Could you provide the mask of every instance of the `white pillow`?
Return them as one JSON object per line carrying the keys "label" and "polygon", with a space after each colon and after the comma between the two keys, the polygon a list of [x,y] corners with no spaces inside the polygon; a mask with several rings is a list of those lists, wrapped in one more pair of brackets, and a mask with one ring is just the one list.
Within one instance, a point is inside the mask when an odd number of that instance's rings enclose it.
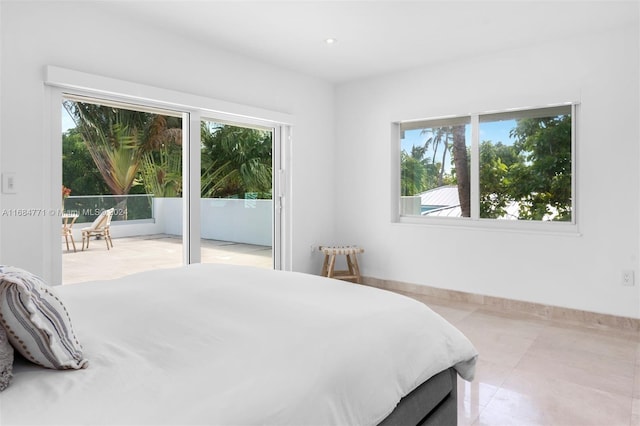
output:
{"label": "white pillow", "polygon": [[0,391],[6,389],[9,385],[12,375],[14,352],[13,348],[9,342],[4,328],[0,325]]}
{"label": "white pillow", "polygon": [[82,348],[73,330],[69,313],[52,287],[44,283],[39,277],[19,268],[7,266],[0,266],[0,323],[5,328],[9,340],[15,349],[27,359],[44,367],[55,369],[78,369],[87,367],[88,361],[83,358]]}

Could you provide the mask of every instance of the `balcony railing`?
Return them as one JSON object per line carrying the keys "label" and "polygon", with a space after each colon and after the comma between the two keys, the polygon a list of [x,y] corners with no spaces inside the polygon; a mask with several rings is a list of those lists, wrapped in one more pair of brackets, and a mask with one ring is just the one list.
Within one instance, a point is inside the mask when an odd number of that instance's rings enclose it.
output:
{"label": "balcony railing", "polygon": [[135,194],[133,195],[102,195],[80,196],[70,196],[64,200],[64,210],[68,212],[76,212],[79,216],[76,223],[89,223],[96,219],[100,212],[107,209],[114,208],[113,221],[128,221],[154,218],[153,205],[153,194]]}
{"label": "balcony railing", "polygon": [[[122,196],[105,195],[85,196],[71,196],[65,199],[64,208],[66,212],[76,212],[79,216],[75,223],[79,224],[92,222],[103,209],[115,208],[113,219],[114,225],[111,233],[114,238],[158,234],[181,236],[183,231],[183,198],[156,198],[152,195],[142,194]],[[271,199],[249,199],[203,198],[200,202],[200,238],[266,246],[272,246],[273,212],[273,204]],[[73,231],[76,238],[80,238],[79,232],[80,226],[74,226]]]}

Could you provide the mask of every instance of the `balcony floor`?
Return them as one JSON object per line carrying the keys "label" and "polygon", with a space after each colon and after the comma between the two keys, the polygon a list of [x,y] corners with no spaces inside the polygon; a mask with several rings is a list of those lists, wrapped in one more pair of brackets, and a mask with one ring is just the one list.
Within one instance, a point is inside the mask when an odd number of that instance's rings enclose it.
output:
{"label": "balcony floor", "polygon": [[[77,252],[67,251],[64,239],[62,239],[63,254],[62,259],[62,284],[69,284],[87,281],[117,278],[126,275],[151,269],[170,268],[182,265],[182,241],[181,237],[163,234],[113,239],[113,249],[107,250],[105,241],[92,239],[89,248],[82,251],[82,241],[76,241]],[[206,263],[224,263],[242,265],[249,265],[267,268],[272,268],[272,247],[203,239],[201,243],[201,262]]]}

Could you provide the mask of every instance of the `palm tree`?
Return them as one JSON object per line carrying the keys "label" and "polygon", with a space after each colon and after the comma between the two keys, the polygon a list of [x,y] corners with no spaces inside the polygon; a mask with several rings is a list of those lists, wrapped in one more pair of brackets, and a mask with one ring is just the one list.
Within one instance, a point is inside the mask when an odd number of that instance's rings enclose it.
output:
{"label": "palm tree", "polygon": [[453,143],[452,150],[457,183],[458,193],[462,217],[471,217],[470,182],[469,164],[465,139],[465,125],[452,126]]}
{"label": "palm tree", "polygon": [[422,160],[422,156],[418,157],[415,156],[416,150],[412,150],[412,156],[403,151],[401,153],[401,196],[413,196],[418,194],[424,190],[425,188],[426,177],[427,171]]}
{"label": "palm tree", "polygon": [[[81,134],[83,140],[100,175],[113,195],[122,196],[129,194],[133,187],[140,184],[139,172],[143,164],[148,184],[154,177],[171,175],[173,187],[176,192],[180,190],[181,177],[174,176],[170,173],[161,173],[160,167],[170,164],[173,169],[176,162],[176,150],[169,151],[157,153],[159,148],[181,140],[181,128],[179,118],[177,125],[168,126],[168,118],[160,115],[102,105],[66,100],[63,105],[75,122],[77,131]],[[126,218],[127,197],[116,197],[117,210],[124,213],[118,216]],[[181,162],[180,149],[177,149],[177,163]],[[166,164],[156,163],[156,160],[165,161]],[[156,173],[151,173],[149,169],[155,169]],[[162,183],[167,187],[166,178]]]}
{"label": "palm tree", "polygon": [[156,197],[180,197],[182,194],[182,149],[180,145],[171,143],[165,143],[153,152],[147,151],[142,154],[140,168],[141,180],[147,194],[152,194]]}
{"label": "palm tree", "polygon": [[430,128],[422,130],[421,134],[430,134],[431,136],[426,139],[424,146],[424,152],[430,147],[433,149],[432,164],[434,164],[439,146],[443,145],[442,159],[439,165],[437,177],[436,187],[441,187],[444,183],[444,178],[445,166],[447,159],[447,155],[451,151],[453,159],[453,163],[461,210],[463,217],[470,217],[470,178],[468,156],[465,138],[465,125],[455,125]]}
{"label": "palm tree", "polygon": [[[177,118],[82,102],[65,101],[64,105],[76,124],[76,128],[81,135],[101,176],[113,195],[127,195],[134,185],[144,185],[146,193],[152,193],[156,196],[182,196],[182,139],[181,120]],[[271,132],[227,125],[202,123],[202,197],[223,196],[243,196],[249,192],[259,193],[262,198],[270,198],[272,185],[272,145]]]}
{"label": "palm tree", "polygon": [[271,132],[267,131],[213,123],[203,123],[201,130],[203,146],[202,151],[202,197],[225,197],[236,196],[242,198],[249,192],[255,192],[262,194],[260,198],[271,198],[272,180],[272,143]]}
{"label": "palm tree", "polygon": [[181,119],[174,117],[168,117],[160,115],[154,115],[149,124],[145,129],[145,143],[140,165],[141,182],[147,194],[152,194],[156,197],[180,197],[182,193],[182,136]]}
{"label": "palm tree", "polygon": [[97,168],[113,195],[127,195],[134,184],[140,162],[142,142],[139,131],[144,128],[148,121],[148,114],[144,113],[94,104],[79,102],[65,101],[64,106],[73,118]]}
{"label": "palm tree", "polygon": [[[424,146],[426,151],[431,147],[433,151],[431,162],[431,164],[439,164],[436,185],[438,187],[444,185],[444,176],[446,160],[447,155],[450,149],[450,144],[452,140],[452,127],[436,127],[422,130],[421,134],[431,134],[431,136],[426,139]],[[441,144],[443,145],[442,158],[440,163],[436,163],[436,159],[439,148]]]}

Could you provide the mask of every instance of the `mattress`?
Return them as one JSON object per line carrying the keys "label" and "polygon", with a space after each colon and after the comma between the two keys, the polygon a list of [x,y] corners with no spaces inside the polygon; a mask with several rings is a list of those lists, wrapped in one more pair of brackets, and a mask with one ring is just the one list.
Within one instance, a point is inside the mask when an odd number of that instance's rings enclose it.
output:
{"label": "mattress", "polygon": [[450,368],[435,375],[420,385],[410,393],[402,398],[392,413],[381,422],[378,426],[401,426],[418,425],[422,426],[437,425],[457,425],[457,373],[455,368]]}
{"label": "mattress", "polygon": [[327,425],[331,424],[376,425],[392,413],[399,401],[432,377],[452,366],[466,381],[473,378],[477,351],[461,332],[420,302],[391,292],[306,274],[228,265],[197,264],[179,268],[150,271],[114,280],[76,284],[55,288],[68,309],[90,367],[71,371],[48,370],[21,360],[15,361],[12,385],[0,395],[0,424],[122,424]]}

